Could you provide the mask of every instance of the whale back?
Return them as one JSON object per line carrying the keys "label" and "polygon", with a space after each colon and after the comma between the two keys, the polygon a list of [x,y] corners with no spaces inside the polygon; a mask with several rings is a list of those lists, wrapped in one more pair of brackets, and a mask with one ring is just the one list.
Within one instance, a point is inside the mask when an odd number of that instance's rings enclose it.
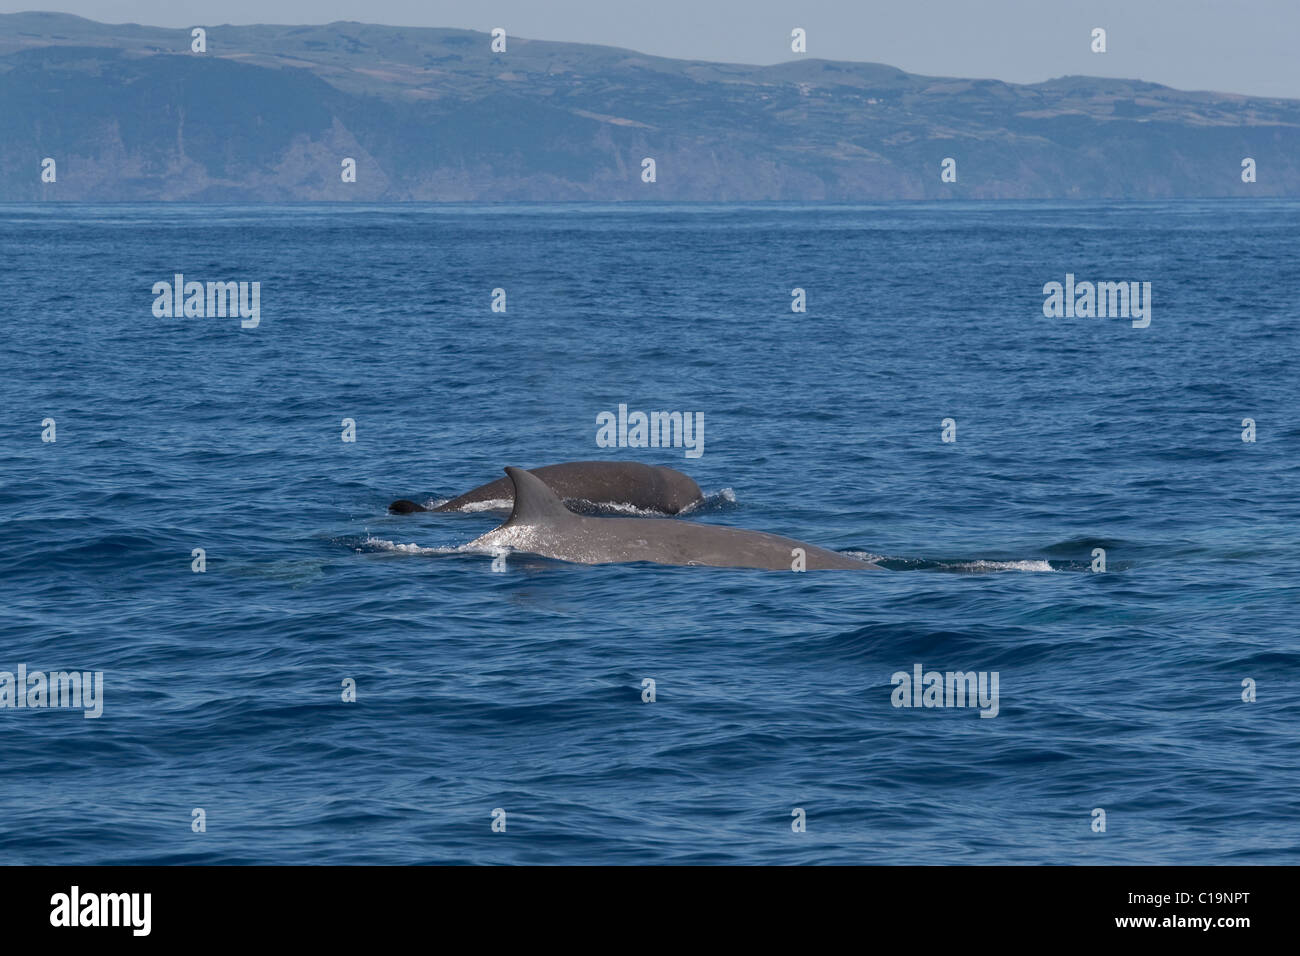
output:
{"label": "whale back", "polygon": [[778,570],[794,570],[795,549],[804,549],[807,569],[880,569],[877,565],[785,537],[757,531],[670,518],[588,517],[569,511],[544,480],[523,469],[511,466],[504,469],[514,489],[514,508],[504,524],[466,545],[469,550],[507,549],[575,563],[594,564],[645,562],[676,566],[691,565]]}
{"label": "whale back", "polygon": [[[606,461],[576,461],[529,468],[530,473],[542,479],[561,500],[575,500],[596,505],[630,505],[635,508],[674,515],[702,501],[703,493],[695,481],[682,473],[666,467],[634,462]],[[435,506],[434,511],[478,510],[471,506],[482,503],[511,502],[514,487],[508,477],[502,477]],[[404,502],[394,502],[392,508],[404,513],[414,509],[406,508]]]}

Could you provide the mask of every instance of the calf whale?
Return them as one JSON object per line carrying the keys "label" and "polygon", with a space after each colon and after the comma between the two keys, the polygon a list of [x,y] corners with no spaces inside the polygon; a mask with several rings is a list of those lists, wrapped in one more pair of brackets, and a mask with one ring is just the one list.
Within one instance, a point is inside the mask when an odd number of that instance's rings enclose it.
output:
{"label": "calf whale", "polygon": [[539,477],[515,466],[504,469],[514,488],[514,508],[507,522],[471,542],[466,548],[487,550],[510,549],[575,563],[598,564],[641,561],[680,566],[694,565],[791,571],[795,567],[797,549],[802,549],[806,569],[880,569],[879,566],[789,538],[756,531],[661,518],[588,517],[572,513]]}
{"label": "calf whale", "polygon": [[[703,495],[697,483],[686,475],[669,468],[633,462],[603,461],[578,461],[545,466],[528,470],[562,499],[587,501],[596,504],[627,504],[639,509],[674,515],[703,500]],[[405,499],[393,502],[389,507],[390,513],[401,514],[429,510],[442,512],[466,510],[472,505],[500,501],[508,508],[514,500],[514,485],[505,477],[483,485],[430,509]]]}

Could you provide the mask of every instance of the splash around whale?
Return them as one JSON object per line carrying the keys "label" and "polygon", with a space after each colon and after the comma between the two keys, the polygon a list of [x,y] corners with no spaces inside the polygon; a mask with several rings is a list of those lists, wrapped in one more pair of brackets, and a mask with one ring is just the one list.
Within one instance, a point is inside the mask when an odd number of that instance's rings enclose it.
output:
{"label": "splash around whale", "polygon": [[503,525],[469,543],[464,550],[502,551],[513,550],[564,561],[587,564],[646,562],[678,566],[706,566],[776,570],[880,570],[880,566],[793,539],[762,532],[672,519],[588,517],[571,512],[541,478],[517,467],[504,469],[514,489],[514,509]]}

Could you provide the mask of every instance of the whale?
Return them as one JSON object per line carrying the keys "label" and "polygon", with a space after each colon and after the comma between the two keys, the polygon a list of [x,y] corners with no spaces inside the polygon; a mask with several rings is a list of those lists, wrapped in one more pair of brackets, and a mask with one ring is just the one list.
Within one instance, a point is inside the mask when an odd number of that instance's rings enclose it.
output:
{"label": "whale", "polygon": [[513,484],[513,510],[505,523],[464,546],[466,551],[518,551],[573,563],[596,564],[643,562],[677,566],[705,566],[795,571],[798,550],[803,550],[802,567],[808,570],[881,570],[878,565],[775,534],[668,518],[586,517],[572,512],[540,477],[513,465],[505,469],[508,480]]}
{"label": "whale", "polygon": [[[703,500],[703,494],[697,483],[687,476],[670,468],[634,462],[604,461],[577,461],[544,466],[529,470],[561,498],[572,501],[584,501],[599,505],[629,505],[638,509],[676,515]],[[489,510],[495,502],[502,508],[511,507],[514,497],[514,486],[507,476],[478,487],[431,509],[404,498],[389,504],[389,512],[396,514],[429,511]]]}

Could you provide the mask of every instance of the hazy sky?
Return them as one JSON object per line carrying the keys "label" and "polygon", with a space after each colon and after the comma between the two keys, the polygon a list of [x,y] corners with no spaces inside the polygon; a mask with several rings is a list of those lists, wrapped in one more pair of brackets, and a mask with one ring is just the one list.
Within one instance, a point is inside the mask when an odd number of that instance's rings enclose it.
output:
{"label": "hazy sky", "polygon": [[[791,59],[789,31],[798,25],[808,32],[808,56],[887,63],[911,72],[1032,82],[1071,73],[1136,78],[1185,89],[1203,89],[1300,98],[1300,0],[891,0],[459,0],[141,0],[0,0],[0,12],[43,10],[73,13],[106,22],[132,22],[175,27],[229,23],[324,23],[342,19],[411,26],[441,26],[488,30],[499,25],[515,36],[613,45],[666,56],[767,64]],[[1093,27],[1107,30],[1108,52],[1096,55],[1089,50]]]}

